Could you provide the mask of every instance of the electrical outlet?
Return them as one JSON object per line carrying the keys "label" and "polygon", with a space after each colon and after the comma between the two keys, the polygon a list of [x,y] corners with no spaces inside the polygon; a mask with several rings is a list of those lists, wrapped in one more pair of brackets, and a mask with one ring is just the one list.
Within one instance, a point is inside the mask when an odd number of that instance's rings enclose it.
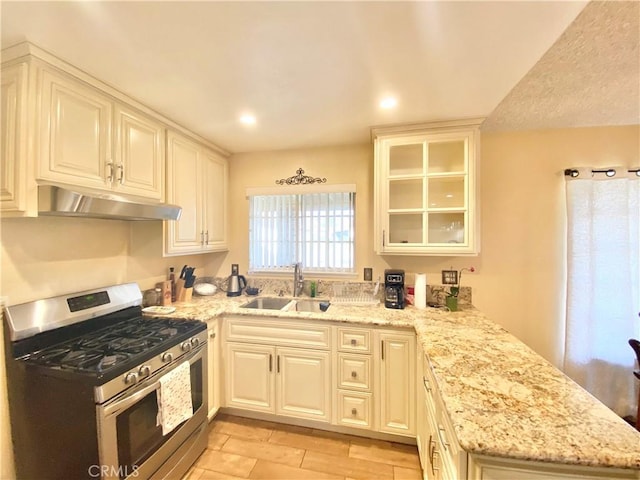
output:
{"label": "electrical outlet", "polygon": [[445,285],[456,285],[458,282],[458,272],[455,270],[442,270],[442,284]]}
{"label": "electrical outlet", "polygon": [[364,270],[364,281],[372,281],[372,268],[368,267],[365,267]]}

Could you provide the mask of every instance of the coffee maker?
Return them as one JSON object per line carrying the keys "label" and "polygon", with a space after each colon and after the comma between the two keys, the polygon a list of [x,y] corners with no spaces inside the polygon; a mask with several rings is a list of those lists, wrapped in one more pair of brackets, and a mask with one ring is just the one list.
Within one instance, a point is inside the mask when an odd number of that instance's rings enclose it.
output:
{"label": "coffee maker", "polygon": [[239,275],[239,269],[238,264],[232,264],[231,273],[227,280],[227,287],[226,292],[228,297],[239,296],[241,295],[242,291],[247,285],[245,276]]}
{"label": "coffee maker", "polygon": [[388,269],[385,272],[385,308],[402,309],[404,308],[405,298],[404,286],[405,274],[404,270]]}

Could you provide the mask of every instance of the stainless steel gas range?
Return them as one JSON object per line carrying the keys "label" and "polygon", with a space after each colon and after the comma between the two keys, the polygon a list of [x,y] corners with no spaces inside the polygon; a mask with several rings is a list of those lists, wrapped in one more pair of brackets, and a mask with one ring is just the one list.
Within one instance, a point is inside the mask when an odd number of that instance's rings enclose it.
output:
{"label": "stainless steel gas range", "polygon": [[207,335],[205,322],[191,320],[142,317],[141,294],[137,284],[129,283],[7,307],[5,311],[5,343],[10,414],[17,477],[28,479],[127,479],[180,478],[207,446]]}

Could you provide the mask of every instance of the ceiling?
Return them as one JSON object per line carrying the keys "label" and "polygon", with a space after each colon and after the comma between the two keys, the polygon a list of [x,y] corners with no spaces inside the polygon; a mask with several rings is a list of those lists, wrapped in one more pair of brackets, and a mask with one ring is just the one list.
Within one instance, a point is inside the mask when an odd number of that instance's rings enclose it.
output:
{"label": "ceiling", "polygon": [[[369,2],[148,2],[1,2],[2,48],[27,40],[91,74],[231,152],[271,150],[368,142],[370,126],[487,116],[487,126],[494,129],[527,128],[532,121],[523,113],[542,97],[554,107],[553,92],[558,77],[562,80],[562,98],[571,93],[571,84],[579,79],[562,69],[556,76],[557,63],[572,69],[593,51],[591,35],[605,35],[606,40],[632,42],[633,21],[617,15],[612,22],[605,18],[606,33],[600,28],[601,16],[611,14],[607,8],[593,8],[584,1],[485,2],[473,1]],[[381,110],[377,103],[388,94],[398,98],[396,109]],[[639,66],[628,60],[630,74],[619,87],[628,87],[628,80],[640,80]],[[239,115],[251,111],[258,120],[252,127],[239,124]],[[564,32],[583,9],[584,27]],[[638,57],[636,28],[635,44],[623,50],[624,54]],[[621,61],[618,53],[605,68],[606,74]],[[544,111],[531,124],[544,128]],[[552,47],[557,39],[564,44],[558,56]],[[609,27],[623,32],[619,35],[609,35]],[[578,107],[591,107],[584,99]],[[618,28],[621,20],[628,26]]]}

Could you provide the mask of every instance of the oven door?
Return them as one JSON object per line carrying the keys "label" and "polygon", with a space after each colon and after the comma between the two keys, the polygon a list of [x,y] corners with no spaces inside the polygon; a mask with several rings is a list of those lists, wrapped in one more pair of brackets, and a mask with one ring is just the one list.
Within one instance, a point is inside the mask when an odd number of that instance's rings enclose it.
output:
{"label": "oven door", "polygon": [[[89,472],[92,477],[112,480],[130,478],[150,478],[169,460],[174,463],[180,462],[181,457],[189,453],[193,456],[193,449],[185,444],[203,436],[207,415],[207,343],[179,359],[166,368],[149,377],[132,389],[97,407],[97,413],[100,459],[100,466],[93,466],[95,472]],[[162,435],[162,427],[157,424],[158,406],[157,397],[160,386],[160,378],[186,361],[190,363],[192,405],[194,413],[192,417],[179,425],[166,435]]]}

